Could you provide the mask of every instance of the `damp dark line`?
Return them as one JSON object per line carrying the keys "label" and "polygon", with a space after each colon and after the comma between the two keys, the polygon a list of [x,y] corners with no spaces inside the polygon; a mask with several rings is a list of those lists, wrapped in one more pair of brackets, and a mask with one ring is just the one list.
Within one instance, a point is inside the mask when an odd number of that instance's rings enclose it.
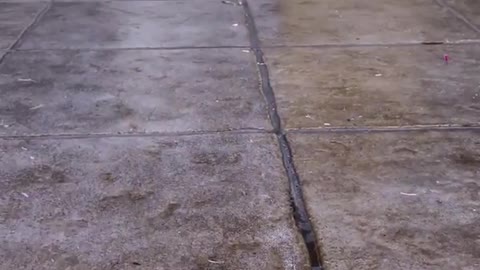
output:
{"label": "damp dark line", "polygon": [[274,132],[270,130],[258,129],[251,129],[245,128],[247,129],[222,130],[216,131],[199,131],[177,132],[165,133],[161,132],[139,133],[101,133],[79,134],[47,134],[25,135],[0,135],[0,140],[47,140],[54,139],[56,140],[61,139],[65,140],[72,139],[87,139],[110,138],[128,138],[161,137],[177,137],[190,136],[213,135],[226,134],[224,135],[233,134],[237,135],[242,134],[270,134]]}
{"label": "damp dark line", "polygon": [[153,50],[187,50],[218,49],[248,49],[251,47],[248,45],[234,45],[230,46],[226,45],[224,46],[182,46],[160,47],[109,47],[87,48],[28,48],[12,49],[11,52],[33,52],[56,51],[139,51],[146,50],[144,51]]}
{"label": "damp dark line", "polygon": [[443,1],[445,0],[435,0],[436,3],[440,6],[446,9],[456,17],[463,22],[469,27],[473,30],[478,33],[480,33],[480,28],[472,22],[462,14],[454,8],[452,7],[448,4]]}
{"label": "damp dark line", "polygon": [[16,49],[27,32],[31,30],[32,28],[36,26],[36,25],[47,11],[49,10],[51,6],[51,2],[46,2],[44,7],[37,13],[31,23],[26,27],[22,30],[15,40],[9,47],[10,48],[6,49],[4,54],[0,55],[0,64],[2,63],[5,58],[8,54]]}
{"label": "damp dark line", "polygon": [[52,4],[52,2],[46,2],[44,7],[37,13],[32,21],[19,35],[15,41],[10,47],[9,49],[11,50],[15,50],[20,44],[25,35],[32,29],[36,26],[43,16],[47,13],[50,8]]}
{"label": "damp dark line", "polygon": [[307,249],[312,270],[323,270],[319,249],[315,235],[314,229],[310,221],[308,213],[305,204],[300,180],[293,161],[292,152],[287,136],[282,128],[281,121],[277,109],[275,97],[273,90],[270,83],[268,68],[265,62],[263,52],[260,45],[261,45],[257,30],[251,10],[246,0],[243,0],[238,3],[243,6],[246,24],[248,30],[251,47],[255,55],[259,74],[259,78],[261,83],[260,88],[265,99],[269,117],[275,134],[277,138],[282,158],[283,165],[285,169],[289,182],[291,200],[293,211],[293,215],[296,225],[302,236]]}
{"label": "damp dark line", "polygon": [[[439,46],[443,45],[453,46],[476,45],[480,44],[480,40],[473,39],[471,40],[447,41],[429,41],[406,43],[382,43],[360,44],[353,43],[343,44],[322,44],[288,45],[263,45],[262,48],[267,49],[312,48],[326,49],[331,48],[351,48],[374,47],[411,47],[428,45],[429,46]],[[9,52],[34,52],[57,51],[122,51],[146,51],[150,50],[154,51],[169,50],[198,50],[221,49],[261,49],[250,45],[225,45],[221,46],[182,46],[160,47],[109,47],[87,48],[27,48],[7,49],[2,51]]]}
{"label": "damp dark line", "polygon": [[446,131],[450,132],[457,131],[480,131],[480,126],[472,126],[466,125],[462,126],[452,125],[426,125],[424,126],[409,126],[373,127],[333,127],[311,128],[293,128],[285,130],[289,134],[312,134],[335,133],[378,133],[403,132],[426,131],[424,132],[433,131]]}

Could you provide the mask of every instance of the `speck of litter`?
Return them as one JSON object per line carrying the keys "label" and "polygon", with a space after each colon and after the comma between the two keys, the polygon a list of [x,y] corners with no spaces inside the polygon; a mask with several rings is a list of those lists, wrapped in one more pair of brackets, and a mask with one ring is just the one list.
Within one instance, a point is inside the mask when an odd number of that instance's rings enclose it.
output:
{"label": "speck of litter", "polygon": [[247,53],[251,52],[249,51],[251,50],[242,50],[242,52]]}
{"label": "speck of litter", "polygon": [[234,27],[236,27],[240,24],[236,23],[231,25]]}
{"label": "speck of litter", "polygon": [[42,104],[40,104],[36,106],[30,108],[30,110],[34,110],[44,107],[44,105]]}
{"label": "speck of litter", "polygon": [[21,195],[25,196],[23,197],[29,198],[29,195],[23,192],[21,192]]}
{"label": "speck of litter", "polygon": [[374,75],[376,76],[374,77],[379,77],[383,76],[383,75],[379,73]]}
{"label": "speck of litter", "polygon": [[331,124],[329,123],[324,123],[324,126],[331,126]]}
{"label": "speck of litter", "polygon": [[311,115],[307,114],[305,117],[309,119],[314,119]]}
{"label": "speck of litter", "polygon": [[17,81],[22,82],[34,82],[36,81],[30,78],[20,78],[18,79],[17,80]]}
{"label": "speck of litter", "polygon": [[25,151],[28,150],[27,148],[23,147],[20,148]]}
{"label": "speck of litter", "polygon": [[413,193],[408,193],[400,192],[401,195],[410,196],[417,196],[417,194]]}
{"label": "speck of litter", "polygon": [[30,159],[33,160],[36,158],[32,156],[31,157],[30,155]]}
{"label": "speck of litter", "polygon": [[222,264],[225,262],[221,261],[217,261],[208,259],[208,262],[215,264]]}

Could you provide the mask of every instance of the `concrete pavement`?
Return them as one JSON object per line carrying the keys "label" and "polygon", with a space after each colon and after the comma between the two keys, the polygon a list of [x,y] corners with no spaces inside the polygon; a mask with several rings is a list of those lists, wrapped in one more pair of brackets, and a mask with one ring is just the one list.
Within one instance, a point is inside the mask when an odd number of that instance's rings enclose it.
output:
{"label": "concrete pavement", "polygon": [[27,1],[5,0],[0,3],[0,269],[374,269],[480,269],[480,127],[478,117],[480,113],[480,25],[477,1],[464,0],[335,0],[275,0],[241,1],[193,0],[149,1]]}

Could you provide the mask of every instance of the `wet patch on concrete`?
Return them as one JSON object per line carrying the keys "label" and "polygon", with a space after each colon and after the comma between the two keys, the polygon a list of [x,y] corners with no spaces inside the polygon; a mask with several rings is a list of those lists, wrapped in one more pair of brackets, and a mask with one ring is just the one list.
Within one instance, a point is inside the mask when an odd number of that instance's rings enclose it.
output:
{"label": "wet patch on concrete", "polygon": [[0,91],[2,98],[0,102],[0,133],[7,135],[78,133],[182,132],[187,131],[213,131],[235,129],[264,129],[269,126],[261,94],[258,90],[258,79],[251,56],[240,49],[214,49],[207,51],[202,50],[180,51],[173,50],[163,51],[148,50],[144,51],[129,50],[123,51],[64,51],[18,52],[7,55],[0,67]]}
{"label": "wet patch on concrete", "polygon": [[360,133],[347,135],[335,134],[309,135],[291,135],[295,160],[303,186],[308,210],[316,227],[327,269],[439,269],[477,269],[480,265],[478,238],[480,234],[480,190],[478,182],[480,172],[477,165],[480,159],[480,138],[478,132],[409,132],[405,133]]}
{"label": "wet patch on concrete", "polygon": [[61,140],[2,141],[0,145],[0,185],[2,192],[0,199],[0,230],[2,237],[1,268],[10,269],[26,268],[47,269],[181,269],[308,269],[307,259],[290,214],[288,187],[274,137],[269,135],[248,135],[237,136],[220,135],[216,136],[170,138],[124,138]]}
{"label": "wet patch on concrete", "polygon": [[222,4],[218,1],[152,1],[126,2],[117,1],[113,2],[94,2],[54,3],[38,25],[29,33],[20,47],[24,49],[81,48],[117,48],[172,47],[233,46],[248,45],[246,30],[243,26],[243,16],[241,7]]}
{"label": "wet patch on concrete", "polygon": [[[338,127],[429,125],[442,124],[479,125],[478,114],[480,110],[480,92],[478,76],[480,72],[480,45],[466,45],[464,46],[410,46],[388,47],[335,48],[266,49],[267,62],[271,71],[272,83],[277,99],[280,114],[287,128]],[[448,65],[444,60],[444,54],[450,55]]]}
{"label": "wet patch on concrete", "polygon": [[352,43],[356,44],[414,42],[456,40],[478,38],[478,34],[463,22],[433,1],[415,0],[398,1],[394,0],[375,0],[359,2],[355,0],[332,0],[320,1],[298,0],[262,0],[260,1],[252,1],[253,10],[261,39],[265,45],[307,45]]}

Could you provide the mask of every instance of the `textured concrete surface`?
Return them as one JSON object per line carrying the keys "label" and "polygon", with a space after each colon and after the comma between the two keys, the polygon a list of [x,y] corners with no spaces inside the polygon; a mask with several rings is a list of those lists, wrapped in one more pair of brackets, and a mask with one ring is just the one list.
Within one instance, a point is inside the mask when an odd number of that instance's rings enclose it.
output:
{"label": "textured concrete surface", "polygon": [[[242,269],[307,270],[315,252],[315,239],[326,270],[370,269],[454,269],[471,270],[480,268],[479,232],[480,98],[480,35],[476,1],[458,0],[335,0],[269,0],[249,1],[250,10],[234,1],[205,0],[131,1],[53,1],[45,13],[38,13],[47,2],[16,0],[0,1],[0,55],[16,44],[0,62],[0,269],[88,270],[92,269],[199,270]],[[294,152],[293,159],[299,174],[299,187],[284,137],[280,150],[266,112],[277,118],[277,110],[283,125],[275,135],[285,132]],[[254,54],[247,48],[249,40],[262,42],[266,67],[260,53]],[[300,210],[302,189],[310,219]],[[294,201],[289,198],[289,187],[293,187]],[[302,236],[296,228],[294,218],[302,229]],[[311,219],[315,234],[308,230]]]}
{"label": "textured concrete surface", "polygon": [[254,12],[260,35],[265,45],[300,45],[353,43],[357,44],[372,43],[404,43],[430,41],[439,41],[478,38],[478,34],[438,4],[433,0],[371,0],[367,1],[345,0],[326,0],[322,1],[310,0],[263,0],[259,1],[252,1]]}
{"label": "textured concrete surface", "polygon": [[[480,45],[466,45],[464,46],[416,46],[392,47],[334,48],[266,49],[267,61],[271,71],[272,85],[275,90],[280,113],[287,128],[324,127],[325,123],[334,126],[389,126],[443,124],[479,124],[480,93],[478,73],[480,75]],[[447,66],[444,61],[444,54],[449,54],[450,60]]]}
{"label": "textured concrete surface", "polygon": [[301,177],[308,208],[320,238],[326,269],[466,269],[471,270],[480,268],[480,169],[480,133],[466,132],[410,132],[404,133],[347,134],[291,135],[295,160]]}
{"label": "textured concrete surface", "polygon": [[288,204],[288,184],[284,175],[273,135],[243,135],[237,136],[217,135],[157,139],[135,138],[17,141],[2,141],[0,148],[0,186],[2,190],[0,207],[1,269],[273,269],[304,269],[304,256],[297,239]]}
{"label": "textured concrete surface", "polygon": [[21,52],[9,54],[0,68],[0,115],[8,127],[0,126],[0,133],[14,135],[26,134],[97,133],[216,131],[234,129],[269,129],[265,111],[265,106],[258,88],[258,80],[251,54],[240,49],[213,49],[208,51],[202,50],[176,50],[160,51],[146,50],[104,51],[59,51]]}
{"label": "textured concrete surface", "polygon": [[0,50],[5,49],[9,49],[10,47],[15,41],[27,26],[32,22],[36,15],[41,9],[44,5],[40,3],[4,3],[0,2]]}
{"label": "textured concrete surface", "polygon": [[244,20],[242,10],[239,6],[222,4],[218,2],[206,1],[117,1],[111,2],[55,3],[39,24],[30,33],[20,48],[118,48],[141,47],[209,46],[241,45],[248,46],[246,28],[242,26]]}

